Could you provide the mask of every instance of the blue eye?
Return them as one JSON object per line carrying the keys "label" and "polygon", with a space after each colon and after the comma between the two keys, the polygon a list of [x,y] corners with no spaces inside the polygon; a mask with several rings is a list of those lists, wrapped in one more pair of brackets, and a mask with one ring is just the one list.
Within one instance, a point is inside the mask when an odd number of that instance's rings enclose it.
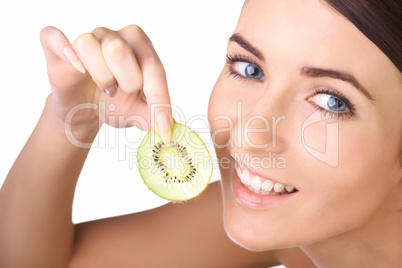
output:
{"label": "blue eye", "polygon": [[315,96],[311,97],[310,101],[312,101],[317,105],[325,109],[326,110],[334,112],[344,112],[349,110],[345,103],[340,99],[334,96],[327,94],[316,94]]}
{"label": "blue eye", "polygon": [[350,101],[350,100],[338,91],[326,88],[316,89],[313,95],[306,99],[311,103],[318,109],[324,112],[326,116],[339,118],[344,118],[344,116],[351,118],[355,117],[355,109],[354,105]]}
{"label": "blue eye", "polygon": [[246,62],[239,61],[233,63],[233,68],[234,70],[237,74],[247,78],[260,80],[262,81],[266,80],[265,79],[264,75],[261,69],[257,66],[253,64]]}
{"label": "blue eye", "polygon": [[334,112],[336,113],[340,113],[349,111],[349,109],[344,102],[340,99],[334,96],[327,94],[316,94],[310,98],[310,101],[312,101],[317,105],[328,111]]}

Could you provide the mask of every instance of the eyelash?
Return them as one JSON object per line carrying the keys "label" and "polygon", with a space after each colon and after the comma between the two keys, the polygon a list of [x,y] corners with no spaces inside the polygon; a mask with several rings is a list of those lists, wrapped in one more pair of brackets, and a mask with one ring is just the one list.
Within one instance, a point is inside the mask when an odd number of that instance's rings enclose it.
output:
{"label": "eyelash", "polygon": [[232,56],[230,55],[226,55],[226,63],[228,67],[228,73],[229,77],[232,76],[235,78],[240,80],[241,81],[247,81],[251,80],[258,81],[258,80],[242,76],[236,71],[234,69],[233,65],[237,62],[246,62],[256,66],[258,68],[262,71],[262,69],[254,60],[249,57],[242,55],[236,54]]}
{"label": "eyelash", "polygon": [[[339,99],[346,105],[349,111],[345,112],[335,112],[325,109],[318,105],[314,103],[309,101],[316,109],[324,113],[324,117],[330,119],[334,118],[343,120],[345,119],[350,119],[356,117],[356,112],[355,105],[350,102],[349,98],[348,98],[338,91],[330,88],[319,88],[314,90],[314,93],[309,97],[306,100],[312,96],[320,94],[325,94],[330,95]],[[251,78],[245,77],[241,75],[236,71],[234,69],[233,65],[237,62],[246,62],[254,65],[262,71],[262,69],[254,60],[249,57],[242,55],[236,54],[232,56],[227,54],[226,59],[226,63],[228,67],[228,71],[229,77],[231,76],[242,81],[256,80]]]}
{"label": "eyelash", "polygon": [[335,112],[325,109],[318,105],[314,103],[309,101],[316,109],[323,112],[324,113],[324,117],[330,119],[334,118],[344,120],[345,118],[348,119],[355,118],[356,116],[356,112],[355,105],[350,102],[349,98],[348,98],[338,91],[330,88],[317,88],[319,89],[315,89],[313,94],[309,97],[307,99],[315,95],[321,94],[325,94],[330,95],[337,98],[343,102],[347,107],[349,111],[345,112]]}

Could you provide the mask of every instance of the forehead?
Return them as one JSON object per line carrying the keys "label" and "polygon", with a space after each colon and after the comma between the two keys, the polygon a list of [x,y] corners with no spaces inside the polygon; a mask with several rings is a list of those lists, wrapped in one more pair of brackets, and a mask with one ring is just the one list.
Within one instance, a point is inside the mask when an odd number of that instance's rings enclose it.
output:
{"label": "forehead", "polygon": [[[314,31],[329,30],[328,26],[347,24],[351,24],[347,19],[337,14],[333,8],[324,1],[320,0],[249,0],[244,3],[240,19],[240,23],[250,23],[274,30],[276,26],[283,29],[292,30],[296,24],[298,30],[306,30],[307,27]],[[242,25],[237,25],[241,27]]]}
{"label": "forehead", "polygon": [[[321,60],[323,62],[343,62],[342,58],[348,59],[350,55],[345,56],[345,53],[357,55],[368,52],[373,45],[354,25],[344,18],[333,11],[325,2],[314,0],[250,0],[245,2],[236,31],[241,33],[251,42],[258,46],[268,54],[279,55],[284,59],[283,54],[287,55],[290,59],[301,58],[303,55],[305,58]],[[349,44],[353,41],[353,45]],[[361,60],[365,60],[364,56]]]}

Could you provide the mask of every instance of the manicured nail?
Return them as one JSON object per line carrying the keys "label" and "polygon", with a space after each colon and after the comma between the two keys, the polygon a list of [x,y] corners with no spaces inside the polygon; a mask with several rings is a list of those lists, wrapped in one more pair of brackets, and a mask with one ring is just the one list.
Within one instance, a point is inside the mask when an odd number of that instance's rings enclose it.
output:
{"label": "manicured nail", "polygon": [[147,102],[146,97],[142,88],[141,90],[140,93],[141,91],[141,96],[144,102]]}
{"label": "manicured nail", "polygon": [[111,87],[105,89],[105,91],[109,96],[113,96],[117,89],[117,85],[115,85]]}
{"label": "manicured nail", "polygon": [[72,66],[80,72],[84,74],[85,74],[85,68],[81,61],[79,59],[75,52],[71,47],[67,45],[63,49],[63,54],[66,58],[71,64]]}
{"label": "manicured nail", "polygon": [[157,117],[157,125],[159,133],[160,137],[161,135],[162,140],[165,144],[169,144],[171,141],[171,124],[168,115],[164,113],[160,113]]}

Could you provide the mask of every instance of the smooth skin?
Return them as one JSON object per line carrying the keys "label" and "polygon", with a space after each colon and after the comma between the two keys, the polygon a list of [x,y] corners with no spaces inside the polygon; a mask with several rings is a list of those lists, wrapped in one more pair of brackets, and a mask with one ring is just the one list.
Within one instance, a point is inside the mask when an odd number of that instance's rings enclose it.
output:
{"label": "smooth skin", "polygon": [[[220,133],[214,137],[218,159],[231,159],[231,166],[221,169],[224,200],[224,223],[228,235],[239,244],[252,250],[266,250],[277,248],[299,247],[320,267],[398,267],[402,261],[402,227],[402,75],[393,63],[366,37],[348,20],[334,12],[332,8],[323,1],[276,1],[252,0],[245,3],[237,26],[234,32],[255,49],[251,49],[243,43],[231,38],[227,52],[230,57],[241,57],[247,59],[227,65],[219,78],[211,95],[209,106],[209,119],[212,124],[211,133]],[[234,161],[233,157],[237,157],[267,177],[295,187],[299,190],[291,199],[277,206],[259,210],[248,207],[234,195],[232,179]],[[313,76],[305,71],[306,67],[333,70],[351,74],[367,92],[359,91],[352,83],[326,76]],[[332,92],[337,92],[348,99],[351,105],[337,116],[327,104],[328,97],[338,97]],[[271,153],[286,160],[286,168],[264,166],[261,160]],[[322,114],[321,120],[304,128],[303,124],[314,113]],[[257,67],[256,76],[246,75],[245,61]],[[326,156],[321,158],[312,155],[306,146],[322,152],[329,145]],[[227,115],[234,126],[233,131],[220,131],[229,127],[228,120],[213,120],[223,114]],[[255,120],[256,116],[264,117],[270,123],[271,131],[263,131],[266,127],[263,120]],[[276,133],[272,131],[274,118],[287,117],[276,125]],[[246,122],[250,123],[248,128],[261,130],[246,134]],[[329,124],[337,124],[337,131],[328,131]],[[263,149],[253,145],[269,144]],[[334,166],[329,165],[334,158],[338,163]],[[317,92],[323,88],[330,91],[326,93]],[[236,108],[241,100],[241,112]]]}
{"label": "smooth skin", "polygon": [[[118,127],[136,126],[146,131],[154,120],[149,108],[152,103],[170,104],[164,70],[148,38],[138,26],[129,26],[119,31],[100,28],[80,36],[71,45],[59,29],[46,27],[41,34],[52,89],[39,122],[12,168],[0,192],[0,267],[266,267],[283,263],[288,267],[372,267],[385,259],[389,268],[399,264],[402,217],[402,161],[401,74],[388,58],[349,22],[321,1],[277,1],[255,0],[246,2],[235,31],[262,53],[264,62],[235,42],[229,42],[228,54],[242,55],[260,67],[265,79],[245,78],[239,65],[227,63],[215,86],[209,104],[209,119],[218,157],[231,159],[231,155],[249,153],[256,159],[271,151],[286,159],[287,169],[261,169],[266,175],[295,186],[299,191],[290,201],[266,210],[251,209],[236,201],[232,190],[233,158],[228,168],[221,168],[222,182],[211,184],[200,198],[183,204],[169,204],[150,211],[74,225],[71,220],[72,204],[75,187],[90,146],[77,147],[70,140],[90,145],[103,122]],[[334,168],[309,155],[300,142],[302,121],[317,110],[310,98],[317,87],[331,87],[343,93],[356,107],[356,117],[343,120],[330,119],[339,124],[339,165]],[[228,127],[223,121],[215,120],[216,116],[227,115],[234,123],[234,134],[240,126],[235,108],[238,101],[242,101],[242,120],[258,114],[270,120],[272,115],[286,115],[286,120],[279,124],[276,148],[257,149],[235,142],[246,138],[231,140],[231,132],[218,132]],[[307,65],[344,70],[353,74],[374,98],[373,103],[348,83],[332,79],[301,76],[300,68]],[[310,127],[305,141],[313,148],[322,148],[326,121]],[[68,125],[72,131],[66,136],[64,122],[71,108],[84,103],[91,103],[93,108],[79,110]],[[154,116],[164,118],[164,132],[171,121],[170,108],[158,108]],[[271,141],[271,136],[258,133],[249,137],[256,145]],[[103,120],[119,116],[141,120],[133,121]],[[99,110],[112,104],[116,110],[105,109],[105,117],[99,117]],[[75,54],[63,54],[67,45]],[[227,73],[234,69],[238,72],[236,77]],[[252,128],[262,127],[255,123]]]}

